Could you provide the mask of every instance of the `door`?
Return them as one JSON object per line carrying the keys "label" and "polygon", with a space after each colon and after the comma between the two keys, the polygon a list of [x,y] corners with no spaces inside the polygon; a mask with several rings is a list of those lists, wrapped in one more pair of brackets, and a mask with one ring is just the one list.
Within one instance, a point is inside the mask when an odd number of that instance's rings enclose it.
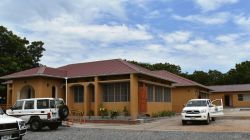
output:
{"label": "door", "polygon": [[222,99],[215,99],[217,100],[213,100],[209,106],[210,107],[210,111],[211,117],[216,117],[223,116],[224,115],[223,110],[223,103]]}
{"label": "door", "polygon": [[147,112],[147,98],[146,87],[143,83],[143,86],[140,86],[139,89],[139,113],[142,114]]}
{"label": "door", "polygon": [[225,95],[225,106],[230,107],[231,105],[231,96],[229,95]]}

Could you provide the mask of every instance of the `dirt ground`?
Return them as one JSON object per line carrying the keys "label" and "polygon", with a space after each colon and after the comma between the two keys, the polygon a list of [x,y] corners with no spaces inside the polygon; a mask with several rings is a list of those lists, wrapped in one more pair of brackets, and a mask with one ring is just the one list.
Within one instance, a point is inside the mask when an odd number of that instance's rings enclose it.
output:
{"label": "dirt ground", "polygon": [[144,123],[136,125],[128,125],[106,124],[93,124],[89,123],[80,125],[78,124],[74,124],[73,127],[90,128],[94,128],[115,129],[122,129],[137,130],[141,130],[162,131],[185,131],[206,132],[250,132],[250,111],[243,111],[227,110],[223,113],[225,113],[224,117],[220,118],[215,121],[211,121],[210,125],[206,125],[202,123],[194,123],[183,126],[181,122],[181,118],[182,117],[178,116],[167,118],[162,119],[148,123]]}

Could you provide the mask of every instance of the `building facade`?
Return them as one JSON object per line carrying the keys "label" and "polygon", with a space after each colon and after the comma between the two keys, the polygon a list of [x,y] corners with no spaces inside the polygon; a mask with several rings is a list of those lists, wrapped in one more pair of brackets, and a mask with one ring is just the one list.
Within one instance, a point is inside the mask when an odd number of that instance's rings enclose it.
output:
{"label": "building facade", "polygon": [[250,84],[241,84],[239,85],[226,85],[214,86],[210,86],[208,87],[212,89],[210,96],[211,99],[222,99],[225,107],[250,107]]}

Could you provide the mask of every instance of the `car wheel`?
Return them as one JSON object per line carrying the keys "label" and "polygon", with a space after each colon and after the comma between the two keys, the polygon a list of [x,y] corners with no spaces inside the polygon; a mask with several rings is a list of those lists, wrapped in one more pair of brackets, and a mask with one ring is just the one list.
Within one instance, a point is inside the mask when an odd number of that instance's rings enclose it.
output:
{"label": "car wheel", "polygon": [[54,123],[50,124],[48,126],[50,130],[56,130],[58,128],[58,124]]}
{"label": "car wheel", "polygon": [[182,125],[186,125],[187,123],[187,121],[186,120],[182,120]]}
{"label": "car wheel", "polygon": [[205,123],[208,125],[210,122],[210,115],[208,113],[207,119]]}
{"label": "car wheel", "polygon": [[16,140],[22,140],[22,136],[21,136]]}
{"label": "car wheel", "polygon": [[59,116],[61,120],[63,120],[67,118],[69,114],[69,110],[67,106],[65,105],[63,105],[59,107]]}
{"label": "car wheel", "polygon": [[32,121],[30,123],[30,127],[31,131],[37,131],[41,129],[41,123],[40,119],[36,118],[32,119]]}

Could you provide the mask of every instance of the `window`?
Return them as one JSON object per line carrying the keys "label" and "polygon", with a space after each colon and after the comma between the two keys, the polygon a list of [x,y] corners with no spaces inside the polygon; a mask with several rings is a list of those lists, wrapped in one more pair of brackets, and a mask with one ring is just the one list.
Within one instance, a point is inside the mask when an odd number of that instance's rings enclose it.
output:
{"label": "window", "polygon": [[24,109],[34,109],[34,101],[25,101],[25,104]]}
{"label": "window", "polygon": [[164,102],[171,102],[171,89],[166,87],[164,89]]}
{"label": "window", "polygon": [[74,102],[77,103],[82,103],[84,99],[84,94],[83,96],[84,92],[83,94],[84,90],[83,92],[83,86],[75,86],[73,87],[74,97]]}
{"label": "window", "polygon": [[149,102],[153,102],[154,101],[153,96],[153,92],[154,94],[153,89],[153,85],[148,85],[147,88],[147,101]]}
{"label": "window", "polygon": [[162,102],[163,100],[163,88],[159,86],[155,86],[155,102]]}
{"label": "window", "polygon": [[16,103],[12,108],[12,110],[22,110],[23,102],[24,101],[17,101]]}
{"label": "window", "polygon": [[50,100],[50,108],[56,108],[55,100]]}
{"label": "window", "polygon": [[238,101],[250,101],[250,94],[238,94]]}
{"label": "window", "polygon": [[49,100],[47,99],[43,100],[37,100],[37,109],[44,109],[49,108]]}
{"label": "window", "polygon": [[103,101],[106,102],[126,102],[130,100],[130,90],[129,83],[112,83],[110,84],[104,84],[103,87]]}
{"label": "window", "polygon": [[52,98],[56,98],[56,89],[54,85],[52,88]]}

